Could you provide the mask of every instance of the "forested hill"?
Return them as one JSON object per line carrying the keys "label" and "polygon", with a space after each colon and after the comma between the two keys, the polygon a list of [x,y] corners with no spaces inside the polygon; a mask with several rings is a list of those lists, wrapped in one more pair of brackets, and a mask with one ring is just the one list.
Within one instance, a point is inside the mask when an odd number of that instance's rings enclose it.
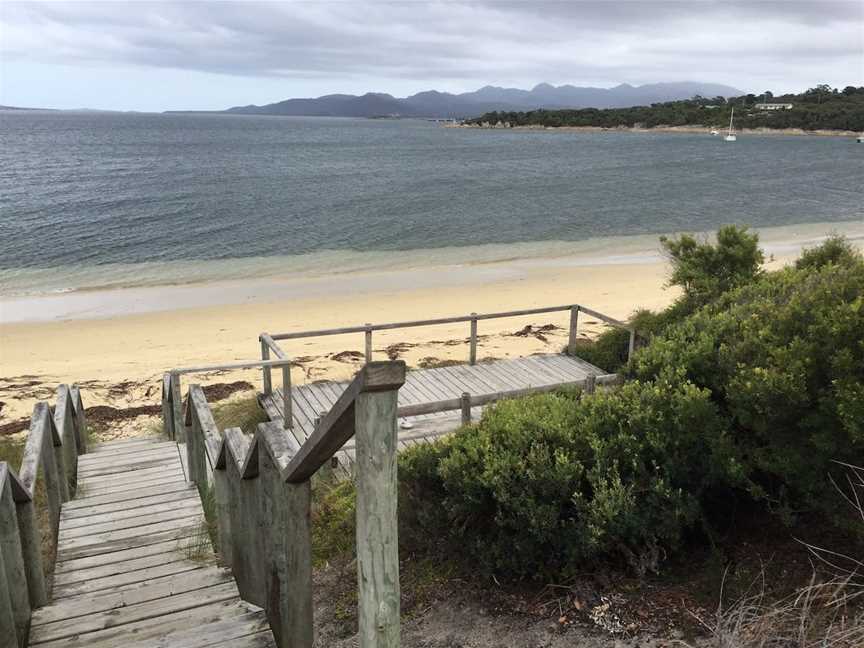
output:
{"label": "forested hill", "polygon": [[[512,126],[580,127],[645,127],[699,125],[709,127],[723,128],[728,126],[731,109],[735,109],[735,129],[752,128],[864,131],[864,87],[848,86],[842,90],[821,85],[800,94],[791,94],[776,96],[769,92],[757,96],[752,94],[726,99],[722,97],[708,98],[697,96],[692,99],[625,108],[597,109],[536,110],[515,112],[489,112],[467,123],[473,124],[508,122]],[[756,108],[756,103],[792,103],[794,108],[769,111]]]}

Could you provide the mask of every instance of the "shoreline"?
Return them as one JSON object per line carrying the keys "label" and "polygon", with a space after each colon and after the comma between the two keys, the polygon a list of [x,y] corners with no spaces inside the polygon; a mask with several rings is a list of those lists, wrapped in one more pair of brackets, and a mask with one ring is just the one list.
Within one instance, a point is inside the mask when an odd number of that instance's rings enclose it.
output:
{"label": "shoreline", "polygon": [[[577,266],[538,264],[520,276],[470,280],[449,286],[391,287],[336,296],[328,292],[298,298],[225,305],[210,305],[101,318],[0,324],[0,347],[4,348],[0,378],[0,425],[28,416],[35,402],[48,398],[58,383],[75,381],[81,386],[85,407],[100,405],[121,408],[159,403],[162,373],[173,368],[257,359],[261,356],[258,335],[263,331],[277,333],[451,316],[574,303],[580,303],[616,318],[626,319],[635,308],[663,308],[677,293],[663,288],[667,270],[662,262],[629,265]],[[567,341],[567,312],[481,322],[479,329],[478,358],[501,358],[559,351]],[[378,332],[373,339],[374,358],[402,359],[413,367],[468,359],[467,325],[444,325]],[[362,360],[363,334],[294,340],[280,345],[296,364],[292,369],[292,383],[349,379]],[[260,370],[238,370],[183,376],[184,387],[193,382],[203,385],[244,381],[261,390]],[[593,337],[604,329],[604,324],[586,316],[580,323],[580,337]],[[517,335],[528,325],[544,330]]]}
{"label": "shoreline", "polygon": [[[658,233],[567,241],[560,240],[384,252],[325,251],[296,257],[262,257],[190,262],[172,262],[33,270],[61,278],[78,287],[19,294],[0,295],[0,325],[57,321],[99,319],[216,305],[225,306],[303,299],[325,294],[333,299],[348,295],[436,288],[443,289],[494,282],[519,281],[539,267],[587,268],[662,263]],[[817,244],[828,233],[842,234],[854,243],[864,245],[864,222],[839,221],[756,228],[766,255],[798,253],[802,248]],[[710,237],[709,232],[694,232],[695,236]]]}
{"label": "shoreline", "polygon": [[[485,126],[473,124],[442,124],[446,128],[464,128],[486,130],[499,130],[541,132],[608,133],[635,133],[648,134],[653,133],[676,134],[689,134],[710,135],[711,130],[718,130],[721,136],[726,130],[722,127],[716,127],[700,125],[666,126],[661,125],[652,128],[621,126],[612,127],[592,126],[563,126],[523,125],[507,127]],[[753,129],[742,128],[734,130],[737,135],[772,136],[835,137],[856,138],[862,134],[856,131],[823,129],[810,131],[796,128],[759,128]]]}
{"label": "shoreline", "polygon": [[[70,296],[98,300],[76,313],[75,318],[0,323],[0,427],[28,418],[36,401],[50,399],[58,383],[78,382],[86,408],[96,405],[126,410],[159,402],[162,373],[173,368],[252,360],[260,357],[259,334],[289,332],[513,310],[578,303],[623,321],[639,308],[662,309],[674,300],[678,290],[665,288],[669,269],[656,244],[651,257],[623,249],[629,254],[607,254],[600,263],[595,256],[536,257],[485,264],[372,274],[287,281],[283,278],[142,290],[116,290]],[[568,313],[557,313],[480,322],[478,358],[503,358],[560,351],[567,339]],[[411,367],[466,361],[468,327],[460,323],[374,333],[374,358],[403,359]],[[280,345],[296,364],[292,369],[293,384],[350,378],[362,359],[363,334],[294,340]],[[769,256],[768,269],[777,268],[797,258],[801,248],[815,243],[839,224],[776,227],[761,240]],[[260,370],[237,370],[185,376],[183,386],[246,383],[236,396],[248,396],[261,386]],[[602,321],[580,317],[579,337],[591,339],[606,329]],[[864,223],[845,224],[842,230],[864,249]],[[125,429],[147,431],[156,418],[143,415]],[[54,308],[57,302],[39,297],[33,307]]]}

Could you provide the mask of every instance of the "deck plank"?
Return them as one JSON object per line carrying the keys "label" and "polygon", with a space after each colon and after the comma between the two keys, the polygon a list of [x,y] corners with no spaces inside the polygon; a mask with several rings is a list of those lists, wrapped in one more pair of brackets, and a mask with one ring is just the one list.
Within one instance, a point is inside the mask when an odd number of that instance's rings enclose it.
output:
{"label": "deck plank", "polygon": [[110,646],[165,647],[222,646],[273,646],[273,636],[262,610],[242,601],[230,571],[217,566],[213,553],[192,561],[186,548],[192,538],[199,537],[204,516],[195,485],[187,483],[181,457],[186,448],[147,439],[104,444],[92,455],[82,455],[79,497],[62,506],[52,602],[33,613],[29,645],[44,648],[106,648]]}
{"label": "deck plank", "polygon": [[[413,405],[458,399],[465,391],[473,396],[547,386],[560,383],[573,383],[581,381],[590,373],[601,375],[605,372],[581,359],[560,354],[540,354],[528,357],[496,360],[472,365],[464,364],[408,371],[405,382],[399,391],[398,401],[400,406]],[[331,408],[349,383],[343,382],[322,381],[293,387],[293,398],[302,404],[295,413],[305,423],[301,431],[307,435],[311,432],[314,417]],[[458,411],[424,414],[400,419],[399,446],[401,450],[425,441],[424,432],[428,432],[428,438],[436,438],[461,426],[461,416]],[[260,398],[271,420],[281,419],[281,390],[274,390],[272,395]],[[482,413],[483,407],[473,407],[471,420],[477,420]],[[353,442],[349,441],[345,447],[348,456],[353,455]]]}

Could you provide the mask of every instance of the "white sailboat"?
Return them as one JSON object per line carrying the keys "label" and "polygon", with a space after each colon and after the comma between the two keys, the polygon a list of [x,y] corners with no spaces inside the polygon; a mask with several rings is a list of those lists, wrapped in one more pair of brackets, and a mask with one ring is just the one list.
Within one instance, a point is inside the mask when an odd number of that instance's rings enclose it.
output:
{"label": "white sailboat", "polygon": [[733,142],[738,139],[733,131],[734,107],[732,110],[730,117],[730,123],[728,133],[725,137],[724,140],[728,142]]}

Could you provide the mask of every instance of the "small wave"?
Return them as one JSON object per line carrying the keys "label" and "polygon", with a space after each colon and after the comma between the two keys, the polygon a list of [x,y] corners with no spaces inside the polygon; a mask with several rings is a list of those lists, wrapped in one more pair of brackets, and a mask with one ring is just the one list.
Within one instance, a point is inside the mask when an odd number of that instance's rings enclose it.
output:
{"label": "small wave", "polygon": [[[345,274],[364,274],[413,270],[426,268],[550,262],[566,258],[569,265],[632,264],[656,262],[660,257],[658,235],[636,235],[587,239],[579,241],[535,241],[507,244],[489,244],[394,251],[321,250],[310,254],[201,260],[150,262],[131,264],[76,265],[51,268],[0,269],[0,297],[25,297],[57,295],[71,293],[191,285],[262,278],[276,278],[295,281]],[[856,244],[864,243],[864,222],[840,223],[832,222],[758,229],[763,247],[767,252],[786,253],[819,244],[830,233],[840,233]]]}

